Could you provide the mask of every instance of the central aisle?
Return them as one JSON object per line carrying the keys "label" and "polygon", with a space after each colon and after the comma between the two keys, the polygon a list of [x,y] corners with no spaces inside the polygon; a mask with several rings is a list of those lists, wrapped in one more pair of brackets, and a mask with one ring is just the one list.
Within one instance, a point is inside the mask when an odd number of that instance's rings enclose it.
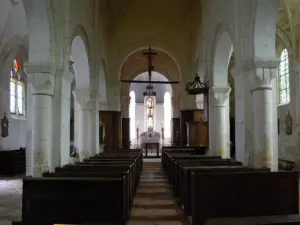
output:
{"label": "central aisle", "polygon": [[127,225],[187,225],[188,223],[185,219],[182,210],[178,206],[172,196],[171,190],[168,188],[168,184],[163,172],[161,172],[160,165],[160,161],[156,160],[153,162],[149,162],[147,159],[146,163],[144,160],[144,166],[139,187],[138,186],[137,194],[134,200],[134,204],[131,213],[131,218]]}

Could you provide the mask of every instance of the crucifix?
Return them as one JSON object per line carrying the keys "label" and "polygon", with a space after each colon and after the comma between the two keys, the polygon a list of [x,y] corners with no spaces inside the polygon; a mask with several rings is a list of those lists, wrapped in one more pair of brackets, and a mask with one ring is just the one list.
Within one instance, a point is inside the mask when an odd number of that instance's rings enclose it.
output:
{"label": "crucifix", "polygon": [[149,81],[151,81],[151,74],[154,69],[152,62],[153,63],[154,56],[158,54],[157,53],[152,51],[152,49],[150,45],[149,48],[147,52],[144,52],[144,55],[146,55],[148,60],[148,67]]}

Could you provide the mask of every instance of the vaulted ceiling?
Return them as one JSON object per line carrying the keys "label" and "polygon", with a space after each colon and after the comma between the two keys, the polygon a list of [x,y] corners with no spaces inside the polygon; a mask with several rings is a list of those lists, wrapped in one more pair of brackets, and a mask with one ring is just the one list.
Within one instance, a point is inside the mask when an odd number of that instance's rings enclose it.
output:
{"label": "vaulted ceiling", "polygon": [[[108,41],[110,48],[110,59],[119,63],[118,58],[122,58],[129,50],[134,50],[134,46],[144,45],[143,47],[151,43],[170,52],[180,62],[178,63],[185,66],[190,62],[193,55],[196,43],[197,31],[200,24],[200,0],[114,0],[107,1],[108,19]],[[118,65],[113,65],[117,67]]]}

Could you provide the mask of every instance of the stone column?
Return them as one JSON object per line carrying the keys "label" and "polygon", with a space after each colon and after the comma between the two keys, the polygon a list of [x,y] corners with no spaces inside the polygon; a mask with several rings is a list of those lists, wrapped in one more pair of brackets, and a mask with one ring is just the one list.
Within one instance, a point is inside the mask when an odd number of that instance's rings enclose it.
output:
{"label": "stone column", "polygon": [[[172,111],[171,128],[171,141],[172,145],[179,146],[180,144],[180,97],[179,94],[173,92],[172,101]],[[176,140],[176,134],[178,136],[177,138],[179,140]]]}
{"label": "stone column", "polygon": [[90,90],[89,88],[85,88],[83,89],[77,89],[73,91],[75,106],[75,145],[77,149],[77,152],[79,156],[79,161],[80,161],[93,155],[93,153],[91,149],[90,135],[90,119],[91,115],[90,96]]}
{"label": "stone column", "polygon": [[29,175],[30,174],[35,177],[41,176],[43,172],[49,171],[52,172],[54,171],[54,167],[52,147],[52,134],[53,136],[52,127],[53,120],[52,115],[52,100],[54,93],[54,77],[51,71],[51,64],[46,65],[26,64],[27,74],[30,78],[32,87],[32,152],[32,158]]}
{"label": "stone column", "polygon": [[279,141],[278,140],[277,125],[277,114],[275,119],[274,113],[276,101],[273,97],[273,88],[274,88],[272,84],[273,80],[277,75],[277,70],[280,60],[276,59],[270,60],[262,60],[254,62],[254,67],[252,79],[253,83],[253,87],[251,91],[252,95],[253,110],[254,132],[254,139],[253,166],[257,168],[262,167],[267,167],[274,171],[278,170],[278,148],[275,142]]}
{"label": "stone column", "polygon": [[229,105],[229,95],[231,88],[227,87],[211,87],[210,90],[212,109],[212,116],[209,120],[209,123],[212,123],[210,127],[212,130],[210,133],[212,142],[210,142],[210,146],[209,150],[210,150],[212,155],[218,155],[223,157],[221,158],[230,158],[230,149],[229,126],[229,116],[227,112]]}
{"label": "stone column", "polygon": [[[99,110],[98,111],[99,123],[98,127],[99,139],[98,137],[99,148],[97,152],[98,153],[102,153],[104,150],[104,146],[105,148],[104,144],[100,144],[100,127],[102,124],[101,119],[100,121],[99,113],[100,111],[104,111],[109,110],[109,104],[107,100],[105,99],[99,99],[98,102],[98,106]],[[99,97],[101,97],[100,95]]]}
{"label": "stone column", "polygon": [[92,91],[90,100],[91,106],[90,128],[91,135],[90,136],[91,146],[91,150],[90,152],[91,156],[96,155],[94,154],[99,153],[100,146],[99,139],[99,111],[98,98],[99,98],[97,90],[93,90],[95,91]]}
{"label": "stone column", "polygon": [[122,96],[121,98],[122,116],[122,147],[125,149],[130,149],[130,119],[129,114],[130,98],[131,100],[130,96]]}

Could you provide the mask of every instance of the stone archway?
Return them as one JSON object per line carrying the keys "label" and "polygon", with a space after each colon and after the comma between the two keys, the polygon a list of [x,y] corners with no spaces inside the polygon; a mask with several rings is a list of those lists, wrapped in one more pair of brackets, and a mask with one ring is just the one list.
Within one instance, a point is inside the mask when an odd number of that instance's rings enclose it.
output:
{"label": "stone archway", "polygon": [[211,80],[212,80],[210,90],[209,103],[209,112],[210,116],[209,121],[209,147],[211,154],[215,155],[219,155],[225,158],[230,158],[230,134],[229,111],[229,94],[231,89],[228,85],[228,69],[229,63],[233,50],[233,44],[232,39],[228,31],[221,30],[217,36],[215,44],[215,48],[213,56],[213,70]]}

